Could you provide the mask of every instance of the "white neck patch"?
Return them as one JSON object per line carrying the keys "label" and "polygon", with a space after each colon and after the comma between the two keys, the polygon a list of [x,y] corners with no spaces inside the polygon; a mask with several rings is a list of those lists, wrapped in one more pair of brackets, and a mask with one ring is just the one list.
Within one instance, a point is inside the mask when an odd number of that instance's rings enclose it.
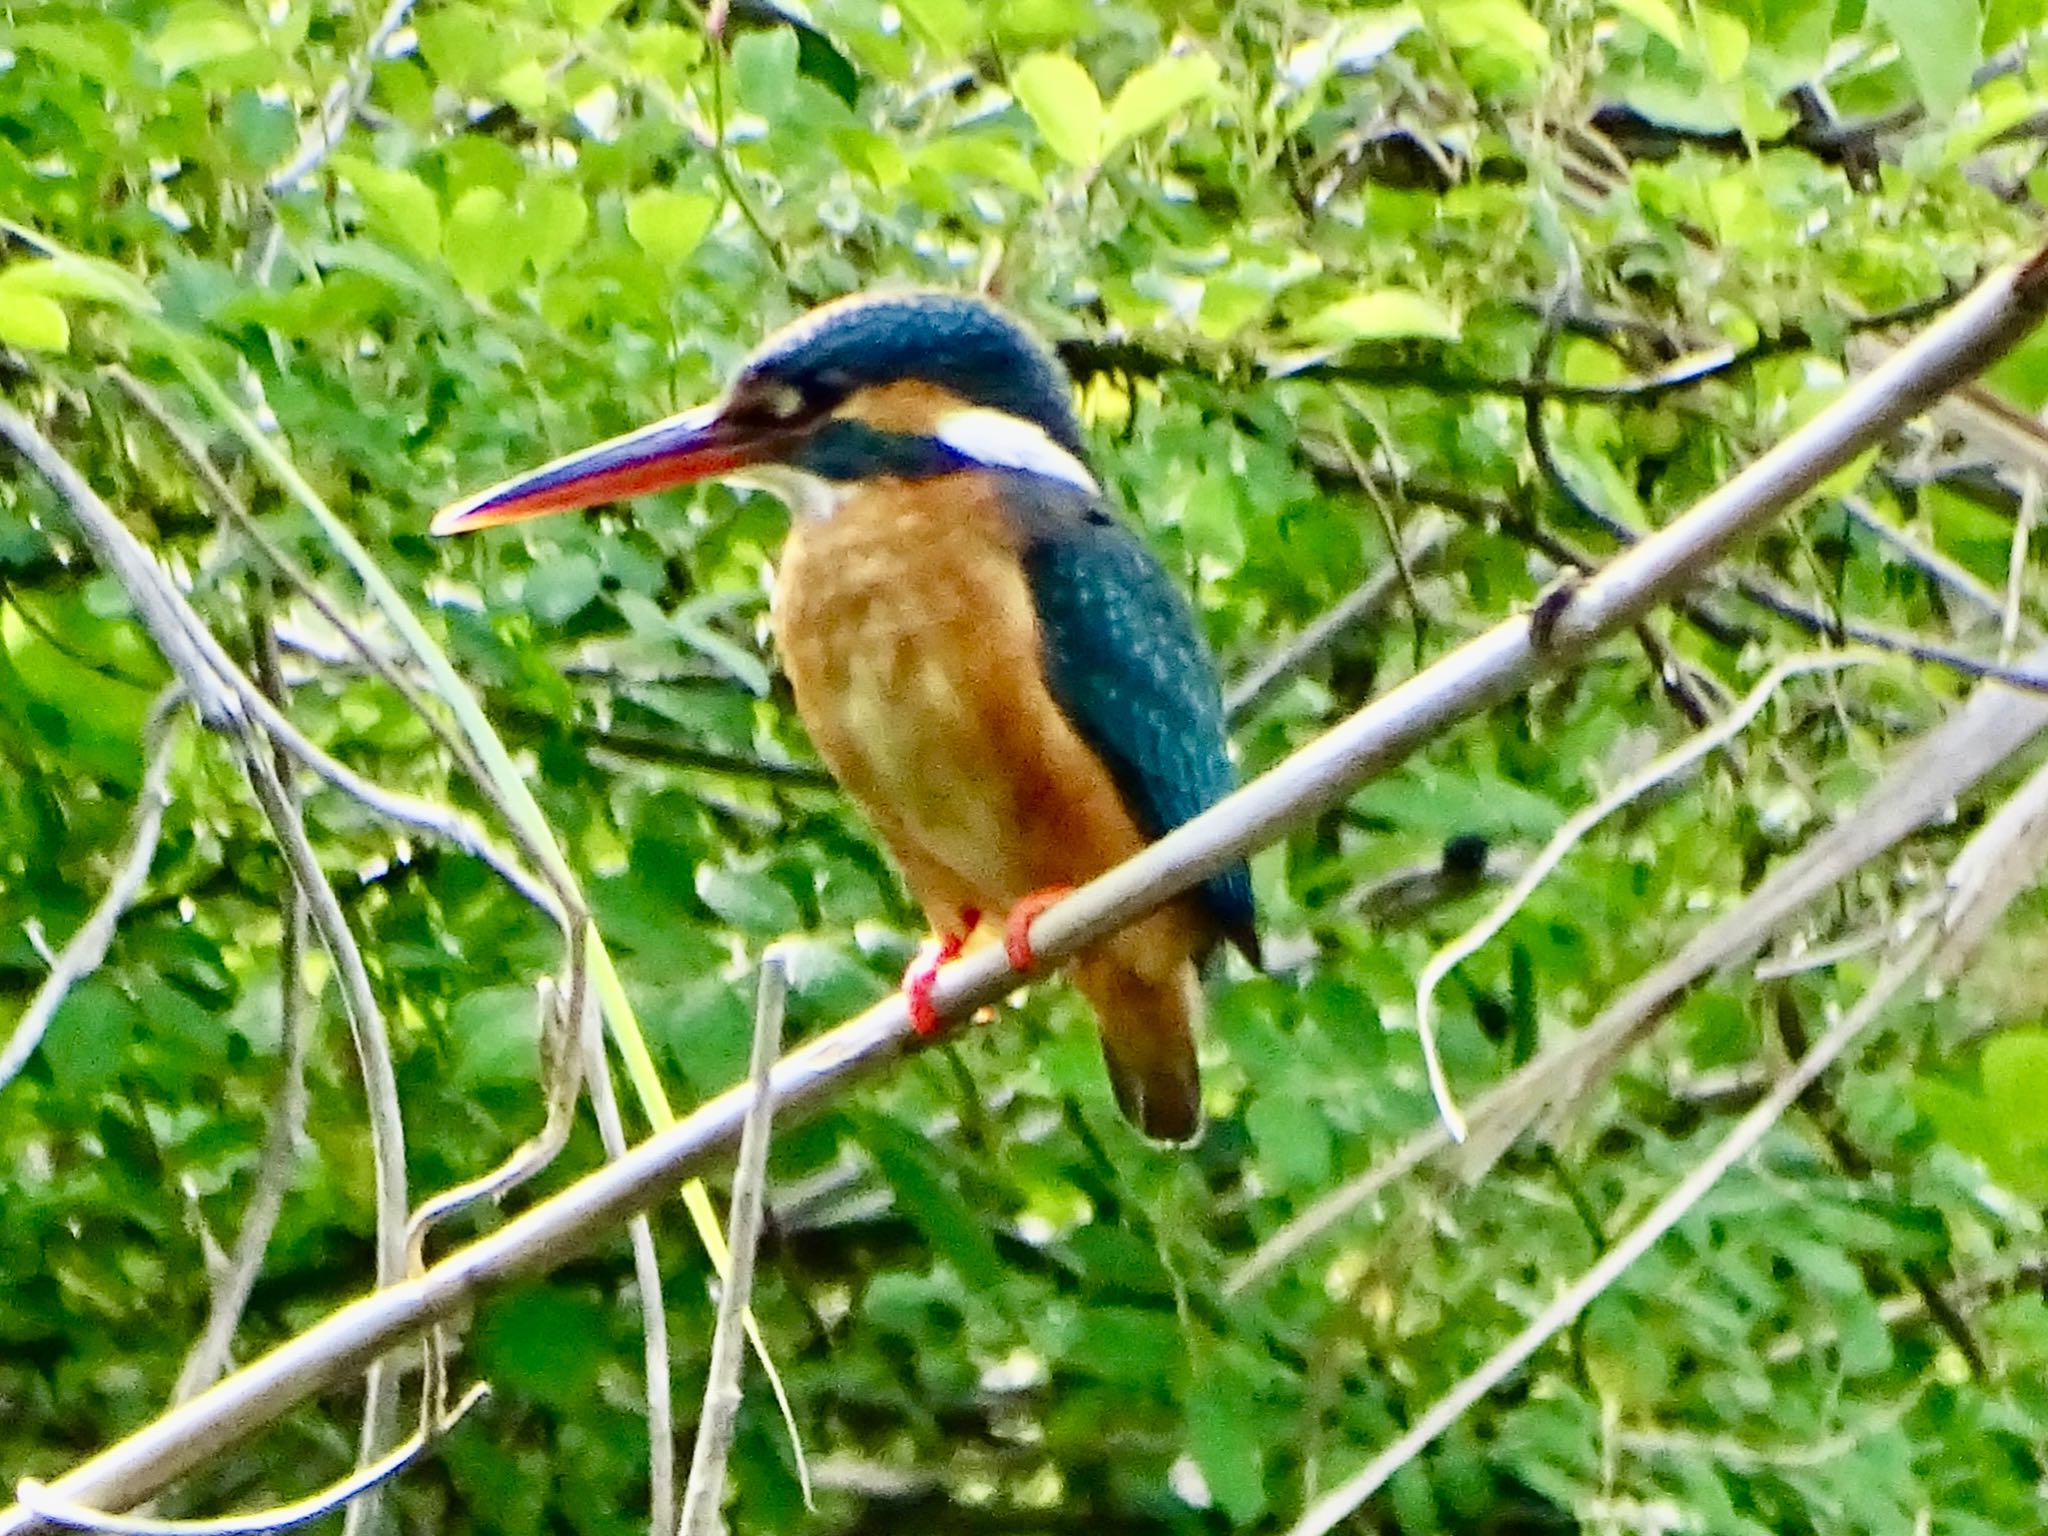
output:
{"label": "white neck patch", "polygon": [[855,487],[836,483],[791,465],[761,462],[727,474],[724,478],[730,483],[764,491],[782,500],[792,513],[801,518],[820,520],[831,518]]}
{"label": "white neck patch", "polygon": [[989,468],[1016,470],[1060,481],[1093,496],[1101,494],[1096,480],[1079,458],[1056,442],[1037,424],[992,408],[966,408],[941,415],[932,435],[962,456]]}

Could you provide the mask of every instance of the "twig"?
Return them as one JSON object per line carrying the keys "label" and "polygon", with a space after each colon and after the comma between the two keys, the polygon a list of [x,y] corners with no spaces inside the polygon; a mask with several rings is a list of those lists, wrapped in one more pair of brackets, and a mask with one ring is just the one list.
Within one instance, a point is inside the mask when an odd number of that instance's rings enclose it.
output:
{"label": "twig", "polygon": [[434,1440],[456,1426],[490,1392],[486,1384],[477,1383],[449,1410],[374,1463],[308,1497],[246,1516],[196,1520],[160,1520],[129,1517],[63,1500],[38,1479],[24,1478],[15,1487],[20,1504],[53,1526],[108,1533],[112,1536],[266,1536],[312,1523],[346,1505],[350,1507],[415,1462]]}
{"label": "twig", "polygon": [[1758,1145],[1800,1095],[1861,1038],[1896,992],[1915,974],[1932,949],[1932,932],[1925,929],[1887,965],[1857,1004],[1816,1045],[1652,1211],[1498,1351],[1419,1416],[1411,1428],[1338,1488],[1314,1502],[1288,1536],[1325,1536],[1486,1395],[1516,1372],[1536,1351],[1575,1320],[1700,1202],[1719,1180]]}
{"label": "twig", "polygon": [[[368,669],[394,689],[472,777],[484,778],[483,767],[467,740],[447,726],[396,661],[368,639],[301,565],[275,541],[229,484],[189,425],[173,413],[158,393],[119,364],[107,366],[104,373],[159,427],[188,464],[219,518],[228,520],[257,553],[339,636]],[[292,649],[294,641],[280,634],[280,642]],[[285,700],[280,696],[274,700],[281,708]]]}
{"label": "twig", "polygon": [[[638,1212],[628,1225],[642,1318],[644,1366],[648,1400],[650,1487],[650,1536],[669,1536],[675,1529],[675,1453],[674,1398],[667,1318],[661,1270],[649,1219]],[[584,1072],[606,1156],[615,1160],[625,1155],[627,1141],[603,1046],[592,1012],[587,1006],[580,1011],[578,1040],[583,1054]]]}
{"label": "twig", "polygon": [[275,194],[286,192],[319,168],[333,152],[351,119],[367,97],[377,59],[393,35],[404,25],[416,0],[391,0],[344,76],[330,87],[313,121],[304,132],[292,158],[266,178],[265,191]]}
{"label": "twig", "polygon": [[[381,1288],[398,1284],[406,1274],[407,1197],[403,1125],[389,1040],[363,958],[330,883],[321,869],[297,806],[264,750],[252,740],[244,745],[241,759],[257,799],[269,819],[299,894],[306,900],[311,921],[334,966],[364,1086],[372,1151],[376,1231],[376,1283]],[[369,1366],[361,1441],[363,1462],[372,1462],[385,1451],[396,1416],[398,1382],[375,1361]],[[377,1503],[374,1489],[349,1506],[352,1519],[370,1520]]]}
{"label": "twig", "polygon": [[2031,530],[2037,517],[2042,494],[2042,473],[2031,468],[2025,474],[2009,552],[2006,592],[2002,607],[2001,624],[2002,654],[2010,651],[2017,641],[2023,621],[2023,582],[2027,564]]}
{"label": "twig", "polygon": [[553,978],[544,976],[536,987],[537,1035],[545,1111],[543,1128],[525,1140],[495,1168],[480,1176],[435,1194],[413,1210],[408,1229],[409,1266],[423,1265],[425,1241],[435,1227],[456,1213],[484,1199],[500,1200],[551,1164],[569,1138],[583,1082],[584,1054],[580,1013],[569,1008]]}
{"label": "twig", "polygon": [[151,712],[144,739],[150,743],[143,780],[129,829],[126,847],[99,902],[55,958],[50,970],[0,1051],[0,1091],[5,1088],[33,1056],[57,1010],[76,985],[99,967],[112,943],[119,922],[142,888],[160,842],[163,817],[169,802],[168,779],[176,745],[175,710],[184,697],[184,690],[175,684],[160,695]]}
{"label": "twig", "polygon": [[782,955],[771,948],[762,961],[749,1072],[753,1093],[742,1127],[728,1221],[732,1258],[720,1300],[707,1373],[708,1377],[678,1536],[716,1536],[726,1470],[742,1396],[739,1376],[744,1362],[744,1319],[748,1310],[759,1235],[774,1098],[769,1076],[779,1053],[787,990],[786,966]]}
{"label": "twig", "polygon": [[1956,595],[1995,621],[2003,616],[2004,605],[1999,595],[1958,562],[1937,550],[1923,545],[1909,533],[1882,516],[1862,494],[1844,495],[1840,501],[1850,517],[1937,584]]}
{"label": "twig", "polygon": [[1797,675],[1869,664],[1879,658],[1867,653],[1849,652],[1788,658],[1771,668],[1738,706],[1667,753],[1662,754],[1591,805],[1581,808],[1553,835],[1504,896],[1481,919],[1429,958],[1416,982],[1416,1025],[1431,1090],[1446,1131],[1456,1143],[1467,1140],[1467,1125],[1450,1089],[1436,1045],[1434,1022],[1435,993],[1445,976],[1496,936],[1561,861],[1598,823],[1734,739],[1750,724],[1788,679]]}
{"label": "twig", "polygon": [[[1462,1155],[1468,1177],[1496,1156],[1554,1102],[1577,1102],[1630,1046],[1706,975],[1759,949],[1811,901],[1933,819],[2048,727],[2048,700],[1987,686],[1915,744],[1887,773],[1877,789],[1763,881],[1739,907],[1702,930],[1675,955],[1629,987],[1576,1036],[1552,1048],[1481,1097],[1471,1111],[1473,1139]],[[1272,1234],[1225,1281],[1226,1297],[1260,1283],[1377,1198],[1382,1191],[1452,1145],[1441,1124],[1432,1122],[1371,1169],[1322,1197]],[[2048,663],[2048,651],[2028,659]]]}
{"label": "twig", "polygon": [[1443,518],[1425,515],[1398,553],[1357,587],[1302,628],[1298,634],[1266,655],[1226,692],[1226,714],[1235,725],[1262,707],[1279,689],[1298,676],[1347,631],[1376,617],[1404,582],[1404,569],[1411,570],[1434,561],[1448,539],[1451,525]]}
{"label": "twig", "polygon": [[[1055,964],[1316,816],[1444,730],[1632,623],[1855,456],[1963,378],[1990,365],[2033,328],[2048,300],[2048,253],[1994,274],[1949,314],[1720,490],[1585,582],[1548,619],[1542,646],[1525,617],[1507,621],[1385,694],[1219,804],[1043,913],[1030,940],[1043,963]],[[361,1298],[69,1472],[52,1487],[61,1498],[115,1507],[140,1500],[402,1340],[452,1315],[495,1285],[560,1264],[703,1168],[736,1141],[753,1091],[741,1086],[725,1093],[398,1288]],[[770,1084],[783,1122],[813,1113],[914,1044],[906,1002],[899,995],[794,1050],[777,1065]],[[1020,982],[998,946],[988,946],[942,971],[932,999],[940,1017],[958,1017],[998,1000]],[[0,1510],[0,1536],[25,1536],[43,1523],[26,1509]],[[2007,697],[1991,700],[2007,717],[2029,713]]]}
{"label": "twig", "polygon": [[[305,1070],[311,1035],[302,971],[308,911],[305,897],[294,886],[285,897],[278,955],[279,1019],[279,1077],[253,1187],[224,1270],[212,1285],[207,1320],[188,1353],[172,1393],[172,1402],[183,1402],[216,1381],[228,1365],[233,1338],[251,1294],[293,1175],[307,1104]],[[264,624],[257,654],[263,687],[274,697],[282,693],[273,631]]]}

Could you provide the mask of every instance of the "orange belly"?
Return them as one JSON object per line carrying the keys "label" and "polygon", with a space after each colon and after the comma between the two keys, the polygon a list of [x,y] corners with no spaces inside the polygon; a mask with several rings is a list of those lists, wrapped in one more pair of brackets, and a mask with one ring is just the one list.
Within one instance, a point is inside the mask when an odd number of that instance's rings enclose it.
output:
{"label": "orange belly", "polygon": [[776,598],[776,635],[802,718],[823,758],[887,841],[937,928],[953,929],[963,908],[997,912],[1044,885],[1080,883],[1133,853],[1145,842],[1105,769],[1056,707],[1044,682],[1038,631],[1027,585],[1003,516],[974,476],[960,475],[859,493],[827,519],[799,519],[784,550]]}

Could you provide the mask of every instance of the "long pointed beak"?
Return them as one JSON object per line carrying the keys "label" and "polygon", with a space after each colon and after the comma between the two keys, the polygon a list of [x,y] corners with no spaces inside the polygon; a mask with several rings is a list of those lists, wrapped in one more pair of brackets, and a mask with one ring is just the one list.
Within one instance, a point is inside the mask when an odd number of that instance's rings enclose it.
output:
{"label": "long pointed beak", "polygon": [[717,476],[761,459],[765,448],[758,435],[741,433],[721,420],[719,404],[712,403],[572,453],[441,509],[429,527],[434,536],[463,533],[560,511],[582,509]]}

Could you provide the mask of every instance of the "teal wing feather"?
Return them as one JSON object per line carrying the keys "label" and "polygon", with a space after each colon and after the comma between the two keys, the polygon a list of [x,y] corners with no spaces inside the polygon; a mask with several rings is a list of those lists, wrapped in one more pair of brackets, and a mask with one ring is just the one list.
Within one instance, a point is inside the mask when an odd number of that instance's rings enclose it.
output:
{"label": "teal wing feather", "polygon": [[[1049,688],[1066,717],[1105,764],[1142,831],[1156,839],[1211,807],[1235,788],[1220,681],[1189,604],[1161,564],[1135,534],[1087,494],[1033,476],[1012,476],[1007,499],[1021,535],[1023,564],[1041,629],[1042,659]],[[1258,948],[1248,867],[1240,861],[1211,876],[1199,889],[1221,933],[1257,963]]]}

